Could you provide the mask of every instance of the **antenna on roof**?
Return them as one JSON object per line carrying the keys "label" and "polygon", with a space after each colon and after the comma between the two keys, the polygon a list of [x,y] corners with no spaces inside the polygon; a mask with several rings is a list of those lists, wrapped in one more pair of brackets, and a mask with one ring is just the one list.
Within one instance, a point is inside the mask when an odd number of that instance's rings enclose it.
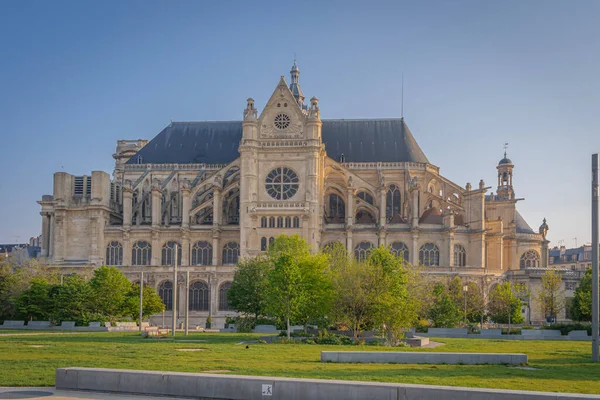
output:
{"label": "antenna on roof", "polygon": [[401,88],[401,119],[403,119],[403,111],[404,95],[403,97],[404,91],[403,75],[403,71],[402,73]]}

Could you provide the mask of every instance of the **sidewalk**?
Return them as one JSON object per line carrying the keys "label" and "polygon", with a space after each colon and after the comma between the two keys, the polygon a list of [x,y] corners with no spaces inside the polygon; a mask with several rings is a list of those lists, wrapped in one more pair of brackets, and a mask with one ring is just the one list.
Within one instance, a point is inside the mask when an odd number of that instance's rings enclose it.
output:
{"label": "sidewalk", "polygon": [[[72,400],[100,400],[104,399],[115,400],[165,400],[165,397],[137,396],[118,394],[114,394],[99,392],[75,391],[56,390],[54,387],[0,387],[0,399],[5,399],[54,400]],[[173,397],[169,397],[169,399],[178,399]]]}

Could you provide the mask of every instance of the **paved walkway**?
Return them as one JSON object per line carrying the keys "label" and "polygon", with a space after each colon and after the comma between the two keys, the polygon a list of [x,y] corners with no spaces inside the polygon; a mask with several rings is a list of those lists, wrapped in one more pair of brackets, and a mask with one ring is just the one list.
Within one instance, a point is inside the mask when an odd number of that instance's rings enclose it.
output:
{"label": "paved walkway", "polygon": [[[57,390],[53,387],[32,387],[26,388],[4,387],[0,387],[0,399],[13,399],[50,400],[99,400],[103,399],[114,400],[165,400],[165,397],[137,396],[94,392]],[[169,399],[177,399],[170,396]]]}

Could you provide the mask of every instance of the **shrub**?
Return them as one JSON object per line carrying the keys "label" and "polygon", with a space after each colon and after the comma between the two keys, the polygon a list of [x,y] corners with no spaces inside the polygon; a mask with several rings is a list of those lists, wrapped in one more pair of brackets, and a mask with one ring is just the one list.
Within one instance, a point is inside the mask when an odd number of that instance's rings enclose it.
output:
{"label": "shrub", "polygon": [[422,320],[419,320],[415,330],[417,332],[423,333],[427,333],[429,325],[430,325],[428,320],[424,319],[420,319]]}
{"label": "shrub", "polygon": [[582,330],[586,330],[588,333],[588,335],[591,335],[591,328],[592,330],[591,324],[580,323],[575,321],[574,323],[563,323],[551,324],[543,327],[542,329],[556,330],[560,330],[562,335],[568,335],[569,331]]}

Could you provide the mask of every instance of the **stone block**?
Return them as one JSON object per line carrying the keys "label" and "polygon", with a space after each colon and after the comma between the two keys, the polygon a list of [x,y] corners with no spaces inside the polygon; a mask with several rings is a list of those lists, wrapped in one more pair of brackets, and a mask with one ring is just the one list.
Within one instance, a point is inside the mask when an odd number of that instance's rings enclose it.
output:
{"label": "stone block", "polygon": [[258,333],[279,333],[279,330],[273,325],[256,325],[256,326],[253,331],[253,332]]}
{"label": "stone block", "polygon": [[414,336],[416,337],[408,338],[404,339],[404,342],[408,344],[411,347],[422,347],[428,345],[430,341],[428,337],[418,337]]}
{"label": "stone block", "polygon": [[75,327],[75,322],[73,321],[62,321],[60,328],[62,328],[71,329]]}
{"label": "stone block", "polygon": [[534,338],[543,338],[544,334],[543,331],[545,330],[531,329],[524,329],[520,332],[524,338],[529,338],[527,337]]}
{"label": "stone block", "polygon": [[590,336],[588,334],[587,330],[573,330],[575,331],[570,331],[568,334],[569,337],[584,338],[589,338]]}
{"label": "stone block", "polygon": [[480,334],[482,337],[493,336],[497,336],[502,335],[502,330],[500,329],[482,329],[480,333]]}
{"label": "stone block", "polygon": [[543,333],[543,336],[546,337],[558,337],[562,336],[562,334],[560,330],[551,330],[545,329],[540,331],[544,332]]}
{"label": "stone block", "polygon": [[90,328],[100,328],[101,326],[101,322],[95,321],[94,322],[90,322],[89,325]]}
{"label": "stone block", "polygon": [[333,352],[323,351],[321,354],[321,362],[358,363],[387,363],[410,364],[467,364],[471,365],[480,364],[526,364],[528,359],[526,354],[492,353],[454,353],[446,352],[442,353],[424,352],[372,352],[368,351],[360,352],[347,352],[343,351]]}
{"label": "stone block", "polygon": [[25,325],[25,321],[6,320],[5,320],[2,326],[7,327],[22,327]]}
{"label": "stone block", "polygon": [[50,321],[28,321],[28,322],[27,326],[31,328],[49,328],[50,326]]}
{"label": "stone block", "polygon": [[468,334],[468,330],[463,328],[429,328],[428,330],[428,334],[429,336],[444,335],[464,335]]}

